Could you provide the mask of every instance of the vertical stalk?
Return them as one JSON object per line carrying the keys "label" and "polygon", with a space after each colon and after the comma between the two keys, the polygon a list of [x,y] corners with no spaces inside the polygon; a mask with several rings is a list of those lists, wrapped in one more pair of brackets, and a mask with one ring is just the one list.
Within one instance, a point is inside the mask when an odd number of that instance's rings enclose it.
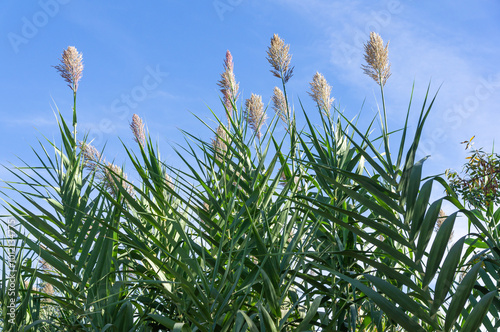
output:
{"label": "vertical stalk", "polygon": [[388,164],[390,168],[388,171],[393,177],[394,178],[396,177],[396,173],[394,172],[392,160],[390,153],[388,134],[388,129],[386,110],[384,91],[382,81],[382,77],[380,73],[379,76],[379,83],[381,91],[382,104],[383,112],[383,119],[384,119],[382,132],[384,140],[384,146]]}
{"label": "vertical stalk", "polygon": [[74,101],[73,108],[73,124],[74,132],[73,130],[74,136],[74,140],[73,145],[76,149],[77,143],[77,129],[76,131],[77,122],[76,103],[76,88],[72,91],[74,91],[73,96],[74,97],[73,100]]}
{"label": "vertical stalk", "polygon": [[295,128],[294,129],[291,108],[289,105],[289,101],[287,96],[286,85],[285,81],[283,78],[284,74],[285,73],[281,72],[281,77],[284,97],[285,101],[285,105],[287,113],[287,120],[288,132],[290,136],[290,147],[292,166],[292,167],[291,171],[293,175],[295,171],[295,164],[294,162],[296,154]]}

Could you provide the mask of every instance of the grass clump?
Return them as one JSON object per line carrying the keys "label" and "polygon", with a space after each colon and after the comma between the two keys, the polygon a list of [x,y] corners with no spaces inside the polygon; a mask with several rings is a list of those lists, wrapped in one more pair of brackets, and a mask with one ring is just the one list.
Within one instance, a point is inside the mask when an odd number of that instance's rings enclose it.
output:
{"label": "grass clump", "polygon": [[[281,81],[281,87],[275,87],[271,103],[276,115],[269,119],[261,97],[253,93],[240,108],[237,104],[239,96],[231,53],[227,52],[219,85],[222,95],[223,119],[217,118],[212,141],[205,141],[187,133],[192,142],[177,154],[186,163],[175,168],[164,163],[140,116],[135,114],[130,125],[136,146],[123,145],[132,168],[125,170],[109,162],[85,139],[77,142],[76,92],[83,68],[81,55],[69,47],[58,69],[74,93],[73,132],[67,125],[63,115],[59,115],[60,143],[47,142],[38,155],[40,166],[27,165],[10,171],[21,180],[7,185],[9,190],[21,194],[25,202],[7,201],[6,208],[26,232],[16,231],[18,244],[15,282],[2,278],[2,326],[5,331],[395,331],[474,331],[482,326],[492,331],[499,326],[497,285],[500,248],[496,229],[500,212],[484,216],[463,206],[452,188],[439,175],[422,179],[423,160],[415,159],[424,124],[435,99],[427,92],[412,140],[408,141],[408,115],[394,156],[391,152],[383,88],[391,75],[387,48],[379,35],[372,33],[367,43],[364,70],[380,87],[383,107],[380,136],[372,138],[371,125],[363,130],[337,110],[331,87],[321,73],[314,74],[309,94],[316,104],[321,124],[312,125],[309,112],[301,108],[305,118],[304,129],[298,131],[296,116],[287,95],[287,83],[293,76],[290,48],[278,35],[274,35],[267,53],[273,75]],[[462,212],[480,233],[470,233],[447,247],[458,212]],[[15,322],[9,321],[7,302],[10,283],[16,282]],[[434,202],[430,200],[433,183],[441,185],[449,193]],[[446,217],[440,208],[446,199],[458,209]],[[275,130],[279,122],[287,129],[281,137]],[[45,269],[35,267],[37,259],[43,260]],[[139,183],[130,182],[132,173]],[[36,282],[44,287],[31,288]]]}

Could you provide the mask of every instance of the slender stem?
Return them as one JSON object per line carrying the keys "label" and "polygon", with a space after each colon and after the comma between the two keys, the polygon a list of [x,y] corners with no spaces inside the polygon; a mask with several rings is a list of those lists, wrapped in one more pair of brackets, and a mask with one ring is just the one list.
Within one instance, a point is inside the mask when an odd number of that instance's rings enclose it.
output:
{"label": "slender stem", "polygon": [[379,73],[379,84],[381,91],[382,104],[383,112],[384,123],[383,124],[383,132],[382,132],[384,140],[384,145],[385,151],[387,158],[388,164],[390,168],[388,171],[390,175],[391,175],[395,178],[397,174],[394,171],[391,157],[390,152],[388,134],[387,116],[386,111],[385,99],[384,92],[381,75]]}
{"label": "slender stem", "polygon": [[76,128],[77,124],[76,104],[76,89],[74,89],[73,100],[74,98],[73,112],[73,116],[74,140],[74,147],[78,146],[77,145],[77,132]]}
{"label": "slender stem", "polygon": [[290,136],[290,141],[291,163],[291,171],[292,177],[294,177],[295,171],[296,166],[294,161],[297,153],[297,147],[295,143],[295,132],[294,121],[292,117],[292,112],[289,103],[287,95],[285,79],[284,81],[283,77],[284,73],[282,73],[281,76],[283,91],[285,101],[286,113],[287,111],[286,117],[288,129],[288,132]]}

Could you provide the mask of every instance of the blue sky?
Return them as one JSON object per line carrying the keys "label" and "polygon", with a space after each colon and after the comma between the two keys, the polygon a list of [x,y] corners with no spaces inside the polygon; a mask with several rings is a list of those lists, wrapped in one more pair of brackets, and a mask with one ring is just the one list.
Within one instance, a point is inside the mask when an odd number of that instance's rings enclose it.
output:
{"label": "blue sky", "polygon": [[[262,95],[265,104],[269,103],[273,88],[280,83],[272,75],[265,56],[270,39],[277,32],[290,46],[295,73],[288,86],[295,108],[299,110],[299,98],[311,113],[317,112],[307,92],[315,71],[321,72],[332,86],[336,104],[350,117],[355,117],[366,99],[360,123],[366,123],[376,114],[379,92],[375,83],[362,72],[363,45],[372,30],[378,32],[385,41],[390,41],[389,54],[393,72],[385,87],[390,128],[402,127],[413,81],[415,85],[412,118],[415,122],[428,84],[432,80],[431,93],[441,88],[424,134],[421,157],[430,154],[425,174],[441,173],[448,168],[460,169],[466,154],[459,142],[476,135],[476,146],[490,149],[497,136],[500,99],[500,3],[492,0],[474,2],[456,1],[375,1],[278,0],[132,1],[109,2],[99,1],[42,0],[38,1],[3,1],[0,5],[0,113],[0,164],[17,163],[16,155],[29,162],[34,160],[30,148],[43,136],[58,138],[54,113],[55,104],[69,119],[72,100],[71,91],[52,66],[57,65],[63,49],[74,45],[83,55],[85,68],[78,92],[79,133],[88,132],[98,148],[106,146],[106,158],[121,161],[119,137],[132,143],[128,125],[134,112],[144,118],[152,135],[160,143],[164,159],[175,168],[183,166],[170,145],[184,144],[179,128],[209,140],[212,135],[193,114],[211,122],[210,108],[223,117],[217,84],[226,50],[230,50],[234,56],[236,80],[240,83],[241,101],[255,93]],[[0,179],[11,179],[5,170],[0,170]]]}

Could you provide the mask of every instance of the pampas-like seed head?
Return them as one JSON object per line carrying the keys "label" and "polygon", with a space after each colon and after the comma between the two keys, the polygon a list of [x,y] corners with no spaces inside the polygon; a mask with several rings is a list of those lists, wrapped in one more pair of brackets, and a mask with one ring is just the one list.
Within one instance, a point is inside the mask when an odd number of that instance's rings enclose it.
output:
{"label": "pampas-like seed head", "polygon": [[171,178],[168,174],[165,174],[165,179],[167,186],[171,188],[173,190],[175,189],[174,184]]}
{"label": "pampas-like seed head", "polygon": [[101,162],[101,158],[102,158],[100,153],[95,147],[90,144],[80,141],[79,146],[83,154],[84,167],[91,171],[96,171],[100,167],[99,163]]}
{"label": "pampas-like seed head", "polygon": [[[40,269],[44,271],[53,271],[53,269],[50,264],[46,262],[43,258],[40,258],[39,265],[40,263]],[[43,249],[46,250],[46,248]]]}
{"label": "pampas-like seed head", "polygon": [[46,294],[50,296],[52,296],[54,293],[54,289],[52,285],[53,284],[51,284],[47,282],[41,291]]}
{"label": "pampas-like seed head", "polygon": [[115,181],[115,177],[120,185],[131,195],[133,195],[133,189],[131,185],[127,181],[127,175],[124,173],[122,168],[116,165],[111,163],[107,163],[103,170],[104,185],[108,192],[115,197],[118,197],[119,189]]}
{"label": "pampas-like seed head", "polygon": [[245,105],[246,107],[245,111],[245,115],[247,122],[250,126],[256,133],[259,140],[261,136],[261,132],[260,130],[267,118],[267,116],[264,110],[262,101],[262,97],[258,95],[252,94],[251,98],[247,99]]}
{"label": "pampas-like seed head", "polygon": [[76,48],[70,45],[66,50],[63,51],[61,60],[61,64],[54,67],[60,74],[65,80],[70,88],[76,93],[80,79],[82,78],[83,66],[82,54],[78,52]]}
{"label": "pampas-like seed head", "polygon": [[327,82],[323,75],[317,72],[316,73],[313,78],[312,82],[310,82],[311,90],[309,94],[317,104],[320,109],[326,116],[330,116],[330,112],[332,103],[333,103],[334,99],[331,95],[331,90],[332,88]]}
{"label": "pampas-like seed head", "polygon": [[117,177],[117,179],[130,195],[133,195],[133,188],[127,181],[127,176],[120,167],[111,163],[105,161],[95,147],[89,144],[83,142],[79,142],[80,150],[81,148],[83,154],[84,168],[86,168],[92,172],[96,172],[96,176],[103,181],[103,184],[107,191],[114,196],[117,197],[119,192],[118,188],[113,177]]}
{"label": "pampas-like seed head", "polygon": [[440,209],[437,220],[435,225],[435,229],[436,233],[438,231],[445,220],[446,218],[447,217],[445,212],[441,209]]}
{"label": "pampas-like seed head", "polygon": [[292,57],[289,51],[289,45],[285,44],[283,39],[282,39],[276,34],[274,34],[271,40],[271,45],[268,49],[267,53],[268,57],[267,59],[273,68],[271,71],[275,77],[282,78],[285,83],[293,76],[293,71],[294,67],[290,67],[291,57]]}
{"label": "pampas-like seed head", "polygon": [[[440,209],[437,220],[435,226],[435,231],[438,232],[447,217],[446,213],[441,209]],[[455,231],[452,231],[448,240],[448,242],[451,242],[453,238],[454,232]]]}
{"label": "pampas-like seed head", "polygon": [[364,45],[365,51],[365,60],[367,63],[367,65],[362,65],[365,74],[366,74],[376,81],[378,85],[384,86],[387,80],[391,76],[390,69],[390,64],[388,58],[388,49],[389,41],[384,48],[382,37],[374,32],[370,32],[370,39],[368,43]]}
{"label": "pampas-like seed head", "polygon": [[276,87],[274,89],[274,93],[272,97],[273,104],[273,108],[278,116],[281,118],[285,125],[286,126],[288,125],[290,118],[290,116],[285,98],[283,91],[280,88]]}
{"label": "pampas-like seed head", "polygon": [[226,108],[227,112],[228,121],[230,122],[230,118],[232,114],[233,108],[233,104],[235,104],[238,97],[238,93],[239,85],[235,79],[233,57],[228,49],[224,62],[224,71],[221,75],[221,79],[217,83],[220,88],[221,93],[223,94],[224,104]]}
{"label": "pampas-like seed head", "polygon": [[217,127],[215,139],[212,139],[212,145],[214,149],[217,160],[222,161],[222,159],[224,155],[227,150],[227,142],[226,144],[228,137],[226,131],[223,125],[222,124]]}
{"label": "pampas-like seed head", "polygon": [[134,114],[132,118],[132,123],[131,121],[130,127],[132,131],[134,136],[134,140],[143,147],[144,147],[145,143],[145,133],[144,124],[141,118],[136,114]]}

